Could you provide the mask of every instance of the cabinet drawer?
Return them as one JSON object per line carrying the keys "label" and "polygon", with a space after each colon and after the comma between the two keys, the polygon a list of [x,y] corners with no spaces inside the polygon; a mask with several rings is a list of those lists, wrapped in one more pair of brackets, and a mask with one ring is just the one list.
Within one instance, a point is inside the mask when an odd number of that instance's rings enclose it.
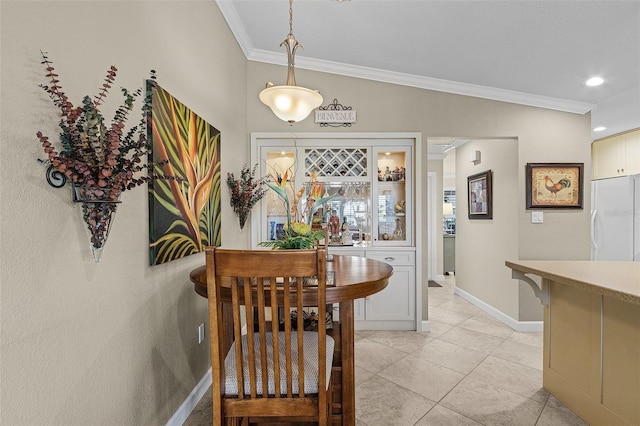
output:
{"label": "cabinet drawer", "polygon": [[372,259],[380,261],[387,263],[391,265],[415,265],[415,252],[411,251],[375,252],[368,251],[365,257]]}
{"label": "cabinet drawer", "polygon": [[337,248],[329,247],[329,254],[339,255],[364,257],[365,255],[363,250],[351,249]]}

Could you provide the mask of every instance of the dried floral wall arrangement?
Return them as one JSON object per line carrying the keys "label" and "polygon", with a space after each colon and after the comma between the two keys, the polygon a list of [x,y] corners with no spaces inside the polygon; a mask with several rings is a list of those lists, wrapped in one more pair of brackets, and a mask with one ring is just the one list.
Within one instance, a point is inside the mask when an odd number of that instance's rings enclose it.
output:
{"label": "dried floral wall arrangement", "polygon": [[172,175],[158,174],[152,169],[150,173],[142,173],[148,167],[144,161],[148,156],[150,148],[146,135],[146,122],[149,111],[149,100],[144,98],[140,123],[128,130],[124,128],[136,100],[142,95],[142,89],[131,91],[121,87],[122,102],[117,109],[110,125],[106,123],[99,107],[103,105],[116,79],[117,68],[113,66],[108,70],[101,88],[94,97],[84,96],[81,106],[74,106],[61,87],[59,77],[46,53],[41,51],[42,63],[45,67],[49,83],[40,85],[60,110],[61,117],[60,122],[59,148],[39,130],[37,135],[47,155],[50,171],[58,175],[59,188],[69,181],[73,186],[74,200],[82,203],[83,218],[89,232],[90,244],[96,263],[100,260],[122,192],[136,187],[159,176],[170,182]]}
{"label": "dried floral wall arrangement", "polygon": [[221,242],[221,219],[220,132],[152,80],[147,80],[147,92],[151,99],[151,116],[147,129],[148,135],[153,144],[153,155],[149,161],[157,163],[154,173],[176,176],[178,180],[154,180],[150,186],[149,207],[150,229],[150,265],[163,263],[203,251],[206,246],[219,246]]}
{"label": "dried floral wall arrangement", "polygon": [[238,216],[241,230],[243,229],[250,212],[254,205],[258,203],[263,197],[267,190],[264,185],[267,176],[255,179],[255,173],[258,165],[257,162],[251,170],[246,164],[241,171],[240,178],[236,179],[233,173],[227,173],[227,184],[230,191],[230,204],[234,211]]}

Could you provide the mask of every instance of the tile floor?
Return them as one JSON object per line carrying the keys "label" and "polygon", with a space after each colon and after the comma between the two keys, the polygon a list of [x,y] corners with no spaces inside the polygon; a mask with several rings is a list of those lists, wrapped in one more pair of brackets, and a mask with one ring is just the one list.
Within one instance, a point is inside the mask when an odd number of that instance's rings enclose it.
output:
{"label": "tile floor", "polygon": [[[583,421],[542,388],[542,333],[518,333],[453,293],[456,278],[447,275],[441,288],[429,287],[429,301],[431,332],[425,333],[394,331],[356,331],[356,414],[357,426],[492,425],[535,426],[586,425]],[[211,425],[211,400],[208,392],[187,420],[185,426]]]}

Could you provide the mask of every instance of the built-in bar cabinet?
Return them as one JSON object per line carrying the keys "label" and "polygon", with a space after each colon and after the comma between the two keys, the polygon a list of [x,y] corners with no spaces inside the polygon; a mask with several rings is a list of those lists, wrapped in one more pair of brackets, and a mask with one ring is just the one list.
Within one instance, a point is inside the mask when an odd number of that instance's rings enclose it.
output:
{"label": "built-in bar cabinet", "polygon": [[[389,263],[395,270],[386,289],[365,299],[355,300],[356,329],[420,329],[422,311],[416,302],[421,300],[417,277],[421,273],[416,232],[420,222],[415,207],[419,205],[419,193],[416,189],[416,173],[415,164],[420,142],[420,133],[254,133],[251,137],[252,165],[258,163],[260,175],[288,174],[291,181],[289,197],[314,178],[323,185],[323,197],[331,197],[328,202],[319,207],[313,216],[313,224],[327,228],[330,254],[363,256]],[[286,220],[286,207],[276,193],[270,190],[252,213],[252,245],[257,248],[260,242],[281,238]]]}

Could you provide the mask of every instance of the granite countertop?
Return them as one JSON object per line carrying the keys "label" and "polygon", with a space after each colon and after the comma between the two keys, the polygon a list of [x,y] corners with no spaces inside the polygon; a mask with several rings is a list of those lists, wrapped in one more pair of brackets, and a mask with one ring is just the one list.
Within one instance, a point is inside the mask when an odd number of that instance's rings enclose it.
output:
{"label": "granite countertop", "polygon": [[575,261],[525,260],[505,261],[506,267],[528,274],[532,274],[564,284],[584,289],[595,293],[622,300],[629,303],[640,305],[640,262],[624,261]]}

